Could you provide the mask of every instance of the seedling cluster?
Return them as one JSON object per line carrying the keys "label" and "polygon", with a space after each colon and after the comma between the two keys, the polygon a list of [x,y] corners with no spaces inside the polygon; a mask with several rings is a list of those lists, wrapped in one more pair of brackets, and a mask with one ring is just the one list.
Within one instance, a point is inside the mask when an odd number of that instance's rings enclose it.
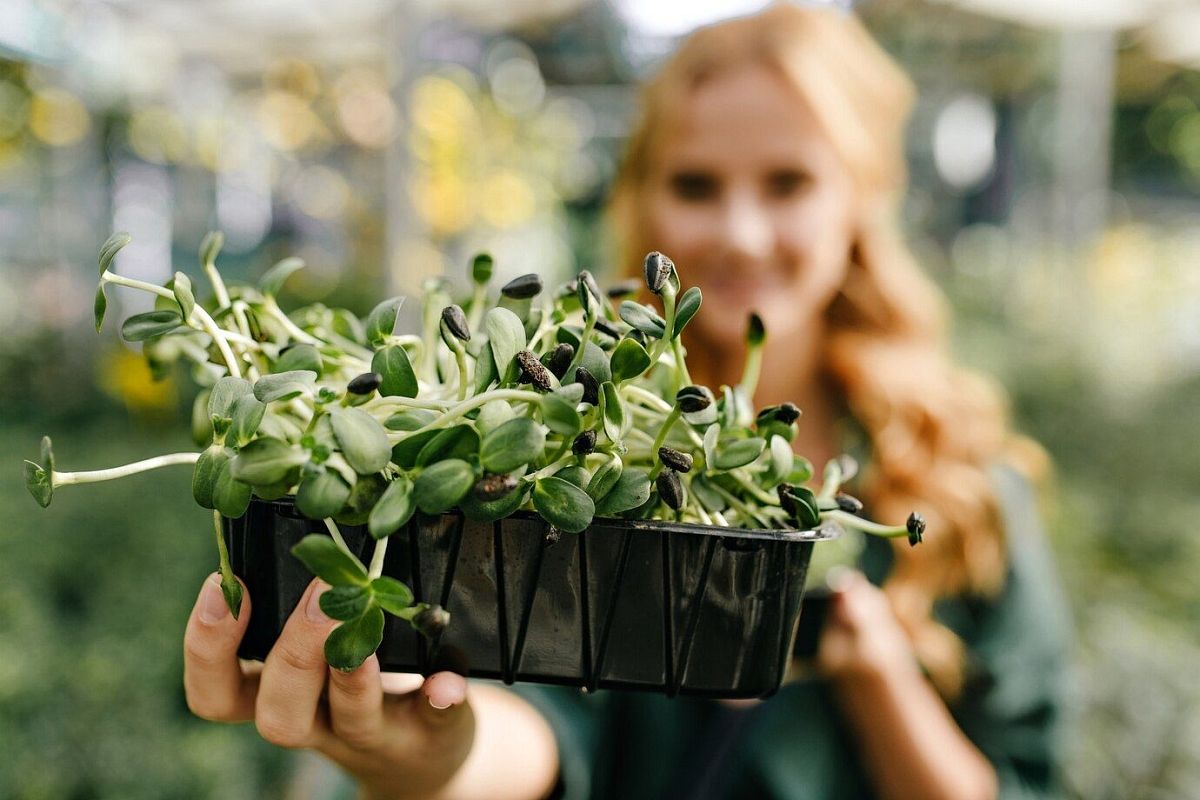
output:
{"label": "seedling cluster", "polygon": [[[434,279],[423,288],[419,333],[403,331],[400,296],[382,301],[364,317],[316,303],[285,313],[276,300],[284,281],[304,263],[291,257],[273,266],[256,285],[226,284],[215,265],[223,237],[210,233],[200,248],[200,266],[214,293],[207,303],[196,302],[191,278],[179,271],[164,287],[115,274],[112,259],[131,237],[119,232],[100,251],[95,317],[98,332],[104,321],[109,287],[120,286],[155,294],[155,310],[129,317],[120,328],[123,339],[140,344],[155,375],[164,375],[182,361],[201,388],[191,416],[198,452],[175,453],[94,472],[58,472],[49,437],[43,439],[40,460],[24,462],[27,487],[42,506],[64,485],[102,481],[174,464],[193,464],[192,496],[212,514],[225,597],[235,616],[241,606],[241,586],[233,575],[221,530],[221,516],[241,517],[252,499],[294,498],[295,508],[327,529],[304,538],[292,552],[332,587],[320,598],[323,611],[341,623],[325,643],[328,662],[341,669],[354,669],[380,645],[386,612],[408,620],[425,635],[436,636],[450,620],[444,609],[417,602],[406,585],[381,574],[389,538],[417,514],[437,515],[457,509],[470,519],[490,522],[527,508],[547,520],[553,536],[582,532],[596,516],[679,521],[713,526],[807,529],[833,524],[920,542],[925,522],[916,513],[902,526],[882,526],[857,516],[862,504],[839,490],[858,468],[845,456],[829,461],[815,490],[804,485],[814,477],[812,464],[791,449],[801,411],[789,402],[755,411],[751,405],[767,331],[753,314],[748,324],[746,368],[739,384],[714,390],[691,382],[680,336],[702,306],[699,288],[683,288],[672,260],[654,251],[645,258],[645,279],[603,291],[588,271],[548,292],[537,274],[522,275],[492,292],[493,260],[481,253],[470,264],[470,293],[456,302],[446,281]],[[365,525],[377,544],[367,566],[347,548],[338,525]],[[661,309],[636,300],[643,288],[659,298]]]}

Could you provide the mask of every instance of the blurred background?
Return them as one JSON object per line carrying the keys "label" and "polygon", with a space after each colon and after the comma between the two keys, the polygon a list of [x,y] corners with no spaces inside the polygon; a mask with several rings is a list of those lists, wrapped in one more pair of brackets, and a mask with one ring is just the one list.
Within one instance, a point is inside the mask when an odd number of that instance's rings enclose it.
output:
{"label": "blurred background", "polygon": [[[302,255],[310,267],[288,282],[284,308],[315,301],[361,311],[444,270],[459,275],[475,250],[491,249],[501,278],[532,270],[553,274],[608,267],[600,214],[633,109],[636,83],[689,29],[763,6],[762,0],[338,0],[56,0],[0,0],[0,453],[8,479],[0,482],[0,740],[0,796],[26,798],[254,798],[282,796],[291,756],[262,744],[251,727],[216,726],[189,717],[180,689],[182,626],[201,580],[216,564],[207,514],[190,501],[186,468],[60,492],[49,510],[38,509],[17,477],[21,458],[35,458],[40,435],[51,434],[63,469],[92,469],[191,447],[187,422],[193,389],[186,377],[155,382],[111,322],[150,307],[136,292],[110,291],[109,325],[97,337],[91,315],[97,248],[112,230],[130,230],[135,240],[118,259],[121,273],[161,283],[177,269],[197,275],[196,248],[206,230],[221,229],[228,239],[220,265],[227,278],[253,279],[284,254]],[[1057,469],[1045,512],[1079,632],[1072,688],[1080,715],[1067,770],[1071,798],[1155,799],[1200,797],[1200,636],[1200,536],[1200,458],[1200,113],[1200,2],[1187,0],[863,0],[856,10],[920,86],[921,99],[910,129],[911,190],[906,219],[917,253],[958,310],[955,344],[964,363],[994,373],[1009,390],[1018,427],[1047,445]]]}

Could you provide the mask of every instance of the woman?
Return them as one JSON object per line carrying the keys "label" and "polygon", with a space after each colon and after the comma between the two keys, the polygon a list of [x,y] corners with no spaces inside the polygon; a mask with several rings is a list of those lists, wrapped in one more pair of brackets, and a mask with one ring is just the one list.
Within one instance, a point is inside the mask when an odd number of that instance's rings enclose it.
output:
{"label": "woman", "polygon": [[1026,484],[1012,470],[999,467],[1010,447],[999,405],[984,383],[953,368],[946,357],[939,295],[914,266],[898,235],[895,206],[904,185],[902,131],[913,93],[906,78],[852,17],[834,11],[778,5],[761,14],[693,34],[645,90],[643,113],[614,193],[613,209],[628,270],[651,248],[667,252],[721,313],[700,314],[689,330],[692,377],[705,385],[733,384],[740,373],[742,329],[747,312],[759,311],[770,333],[755,403],[796,402],[805,412],[796,449],[817,463],[847,448],[860,448],[867,468],[857,490],[878,518],[903,518],[911,507],[925,511],[930,532],[921,548],[871,545],[862,569],[839,582],[815,660],[820,677],[787,685],[773,699],[747,705],[606,692],[588,698],[566,689],[526,686],[513,692],[441,672],[405,696],[384,695],[374,658],[349,676],[326,670],[320,651],[330,620],[305,614],[320,592],[312,586],[259,675],[244,675],[234,656],[248,613],[236,621],[223,612],[218,589],[209,582],[188,625],[185,681],[192,710],[211,719],[253,719],[266,739],[285,746],[317,748],[356,777],[367,797],[542,797],[557,787],[567,797],[664,797],[945,798],[1044,797],[1052,793],[1063,618]]}

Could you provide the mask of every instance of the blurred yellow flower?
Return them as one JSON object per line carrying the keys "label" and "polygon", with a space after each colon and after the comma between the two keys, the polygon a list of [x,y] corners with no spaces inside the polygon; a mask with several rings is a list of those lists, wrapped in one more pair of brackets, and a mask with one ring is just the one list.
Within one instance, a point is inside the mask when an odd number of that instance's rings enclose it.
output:
{"label": "blurred yellow flower", "polygon": [[64,90],[56,88],[46,88],[36,93],[32,99],[29,112],[29,126],[34,135],[44,142],[53,146],[67,146],[81,141],[90,128],[90,117],[82,102],[74,95]]}
{"label": "blurred yellow flower", "polygon": [[155,382],[143,356],[124,347],[116,347],[104,353],[99,362],[97,380],[99,386],[109,396],[124,403],[131,414],[148,413],[152,415],[175,409],[177,405],[177,388],[173,379],[169,378]]}

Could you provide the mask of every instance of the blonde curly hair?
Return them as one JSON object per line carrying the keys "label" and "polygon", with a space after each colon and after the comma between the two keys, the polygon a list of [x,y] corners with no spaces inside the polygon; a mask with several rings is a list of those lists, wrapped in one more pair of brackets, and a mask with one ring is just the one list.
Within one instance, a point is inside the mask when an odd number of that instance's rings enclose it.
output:
{"label": "blonde curly hair", "polygon": [[821,368],[851,416],[862,426],[872,451],[858,489],[877,519],[903,519],[914,507],[925,513],[930,533],[919,548],[897,540],[895,568],[883,588],[928,674],[944,697],[955,697],[961,688],[965,652],[960,638],[931,618],[935,599],[956,593],[993,594],[1003,585],[1007,553],[997,504],[987,466],[1014,448],[1036,454],[1037,447],[1009,433],[1002,395],[986,378],[955,367],[948,355],[945,298],[917,266],[900,233],[897,206],[907,181],[902,136],[915,95],[912,82],[853,16],[836,10],[780,3],[759,14],[714,25],[693,33],[643,88],[638,119],[612,192],[609,211],[623,274],[638,275],[643,254],[656,248],[646,227],[644,188],[660,140],[681,98],[707,76],[748,64],[767,65],[799,90],[854,177],[866,210],[858,224],[845,283],[825,313],[827,344]]}

